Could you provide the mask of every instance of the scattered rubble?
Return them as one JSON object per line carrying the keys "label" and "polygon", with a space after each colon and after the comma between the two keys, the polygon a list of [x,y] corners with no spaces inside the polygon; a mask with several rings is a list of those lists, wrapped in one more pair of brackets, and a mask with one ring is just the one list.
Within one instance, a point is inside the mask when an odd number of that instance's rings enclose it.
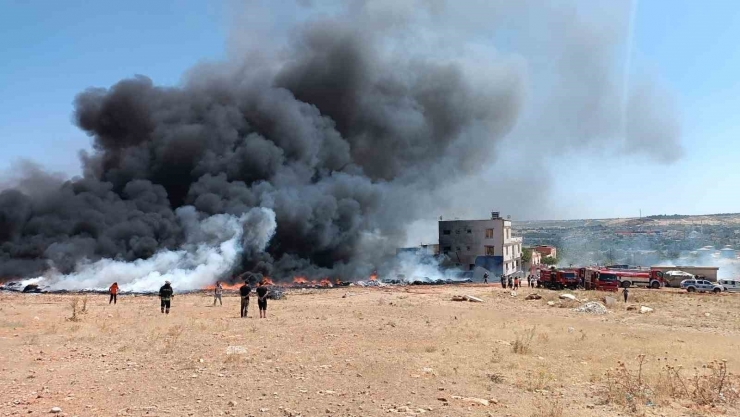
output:
{"label": "scattered rubble", "polygon": [[555,302],[553,301],[548,301],[547,304],[549,306],[554,306],[555,304]]}
{"label": "scattered rubble", "polygon": [[641,314],[644,314],[649,313],[654,311],[655,310],[651,308],[646,306],[641,306],[639,311],[640,311]]}
{"label": "scattered rubble", "polygon": [[562,299],[572,300],[576,300],[576,298],[574,295],[570,294],[560,294],[559,298]]}
{"label": "scattered rubble", "polygon": [[465,301],[481,303],[483,302],[483,300],[477,297],[476,297],[469,295],[463,295],[465,296],[459,295],[453,295],[451,299],[453,301]]}
{"label": "scattered rubble", "polygon": [[53,407],[50,409],[50,413],[55,414],[61,413],[62,411],[63,410],[59,407]]}
{"label": "scattered rubble", "polygon": [[633,311],[637,310],[637,307],[633,305],[628,305],[630,306],[627,306],[626,310],[629,311]]}
{"label": "scattered rubble", "polygon": [[273,287],[269,289],[268,295],[268,299],[276,300],[280,300],[284,298],[285,294],[284,295],[284,290],[278,287]]}
{"label": "scattered rubble", "polygon": [[582,312],[591,314],[600,315],[607,314],[608,310],[604,305],[598,302],[588,302],[574,309],[574,311],[578,312]]}
{"label": "scattered rubble", "polygon": [[538,300],[542,299],[542,296],[538,295],[540,294],[533,293],[528,295],[525,298],[525,300]]}
{"label": "scattered rubble", "polygon": [[228,346],[226,350],[226,354],[229,355],[235,355],[235,354],[239,355],[243,354],[247,354],[247,350],[245,347],[241,346]]}
{"label": "scattered rubble", "polygon": [[453,399],[459,400],[477,405],[488,406],[492,403],[497,405],[498,401],[494,399],[490,400],[472,397],[452,396]]}
{"label": "scattered rubble", "polygon": [[385,287],[389,285],[376,280],[369,280],[367,281],[359,281],[355,282],[356,285],[362,287]]}
{"label": "scattered rubble", "polygon": [[602,300],[607,307],[611,307],[615,305],[617,301],[616,298],[609,296],[604,296]]}

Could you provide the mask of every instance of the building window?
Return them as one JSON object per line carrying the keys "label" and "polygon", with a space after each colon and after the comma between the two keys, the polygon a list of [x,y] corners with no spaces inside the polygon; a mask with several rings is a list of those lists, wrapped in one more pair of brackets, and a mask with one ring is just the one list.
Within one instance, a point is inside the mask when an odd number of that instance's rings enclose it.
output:
{"label": "building window", "polygon": [[469,247],[468,245],[466,248],[467,251],[470,251],[471,249],[470,245]]}
{"label": "building window", "polygon": [[494,256],[495,254],[495,248],[492,246],[485,246],[485,252],[487,256]]}
{"label": "building window", "polygon": [[460,235],[458,234],[460,234],[460,230],[456,230],[456,234]]}
{"label": "building window", "polygon": [[451,231],[449,230],[443,230],[443,235],[450,235],[451,233]]}
{"label": "building window", "polygon": [[485,232],[485,238],[490,239],[492,239],[494,236],[494,229],[486,229]]}
{"label": "building window", "polygon": [[472,234],[472,230],[471,229],[467,229],[467,234]]}

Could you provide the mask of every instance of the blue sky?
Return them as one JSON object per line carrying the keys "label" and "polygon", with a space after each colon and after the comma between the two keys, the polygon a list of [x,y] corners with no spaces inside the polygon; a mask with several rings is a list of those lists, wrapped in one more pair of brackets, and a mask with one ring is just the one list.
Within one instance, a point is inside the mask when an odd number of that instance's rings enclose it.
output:
{"label": "blue sky", "polygon": [[[740,57],[737,53],[737,41],[740,37],[740,4],[730,1],[699,2],[684,0],[680,1],[643,1],[638,4],[632,72],[647,71],[654,74],[676,99],[682,128],[682,142],[687,153],[680,161],[668,166],[630,159],[606,161],[596,176],[587,161],[581,160],[574,171],[558,178],[558,193],[571,194],[575,202],[584,197],[595,202],[606,200],[620,207],[611,210],[605,209],[583,214],[600,217],[613,216],[637,216],[640,208],[644,214],[740,212],[740,195],[735,192],[740,175],[734,168],[740,155],[736,115],[740,109],[740,84],[736,79],[740,69]],[[570,187],[570,183],[581,183],[582,187]],[[611,196],[626,196],[616,200]]]}
{"label": "blue sky", "polygon": [[[199,61],[224,58],[233,8],[226,2],[188,1],[72,1],[60,2],[7,0],[0,3],[0,138],[4,147],[0,157],[0,170],[5,170],[18,158],[32,159],[53,170],[74,174],[79,173],[78,150],[89,147],[90,140],[70,122],[74,95],[91,86],[108,86],[125,77],[143,73],[159,84],[177,84],[183,73]],[[670,165],[660,165],[643,158],[624,156],[602,160],[596,172],[590,155],[570,154],[552,173],[552,199],[557,206],[567,204],[572,209],[541,217],[608,217],[637,215],[639,208],[645,214],[740,212],[740,195],[735,192],[740,175],[734,168],[738,158],[735,117],[740,111],[740,86],[736,80],[740,70],[736,44],[740,36],[740,3],[716,0],[708,2],[655,0],[638,3],[631,72],[648,73],[674,96],[680,117],[685,157]]]}

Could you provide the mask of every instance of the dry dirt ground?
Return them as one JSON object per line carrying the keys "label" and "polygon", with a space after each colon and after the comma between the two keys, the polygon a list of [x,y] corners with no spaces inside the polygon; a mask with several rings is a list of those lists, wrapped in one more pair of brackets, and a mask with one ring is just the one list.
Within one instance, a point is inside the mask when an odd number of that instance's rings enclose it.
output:
{"label": "dry dirt ground", "polygon": [[[651,306],[655,311],[644,315],[617,303],[603,316],[574,312],[571,302],[549,306],[558,293],[538,289],[544,299],[525,301],[526,288],[515,297],[497,286],[465,285],[432,287],[348,288],[289,292],[285,300],[270,301],[268,319],[259,320],[253,298],[248,319],[238,318],[239,300],[235,295],[224,296],[224,307],[212,307],[209,294],[176,295],[170,316],[161,316],[157,297],[120,295],[117,305],[109,305],[106,295],[87,295],[86,311],[71,321],[73,300],[77,298],[81,310],[84,296],[0,294],[0,415],[48,415],[52,407],[61,407],[60,416],[369,416],[392,415],[455,416],[678,416],[739,415],[736,376],[721,374],[725,366],[734,374],[740,366],[740,295],[687,294],[668,290],[632,290],[633,304]],[[450,301],[454,294],[469,294],[481,297],[484,303]],[[577,298],[597,299],[604,294],[576,291]]]}

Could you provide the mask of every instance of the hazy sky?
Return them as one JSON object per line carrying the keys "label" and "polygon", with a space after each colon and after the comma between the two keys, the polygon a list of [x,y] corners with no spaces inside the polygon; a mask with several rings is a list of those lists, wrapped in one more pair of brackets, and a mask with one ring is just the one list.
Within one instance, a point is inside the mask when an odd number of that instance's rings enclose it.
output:
{"label": "hazy sky", "polygon": [[[671,98],[665,105],[675,107],[684,156],[668,165],[645,155],[600,153],[592,149],[580,153],[577,146],[566,152],[558,152],[557,145],[545,140],[535,149],[547,164],[508,163],[506,178],[517,183],[519,170],[528,173],[514,193],[547,193],[547,199],[533,199],[533,204],[547,206],[522,209],[522,218],[610,217],[654,214],[740,212],[740,196],[735,192],[738,179],[735,117],[740,111],[740,86],[735,79],[740,72],[740,60],[735,52],[740,33],[740,3],[718,0],[709,2],[656,0],[640,2],[636,9],[630,74],[650,79]],[[0,136],[4,148],[0,158],[0,169],[7,170],[19,159],[32,159],[52,170],[72,175],[79,174],[78,150],[90,147],[90,140],[70,122],[74,96],[89,86],[108,87],[122,78],[144,73],[159,84],[176,85],[187,70],[200,61],[224,59],[239,42],[248,42],[252,30],[269,31],[299,18],[306,9],[292,1],[274,2],[272,7],[235,7],[233,2],[177,1],[77,2],[8,1],[0,2]],[[528,52],[533,74],[546,72],[546,67],[538,67],[536,47]],[[502,37],[496,47],[516,56],[516,45]],[[629,22],[629,1],[616,9],[624,14],[615,21]],[[495,207],[480,206],[468,211],[479,216]],[[549,185],[543,188],[532,186],[530,179],[540,177]],[[518,142],[513,138],[500,145],[516,151]],[[498,195],[490,197],[491,206],[508,199]],[[502,202],[503,210],[518,210]],[[613,65],[622,65],[625,60],[616,58]]]}

